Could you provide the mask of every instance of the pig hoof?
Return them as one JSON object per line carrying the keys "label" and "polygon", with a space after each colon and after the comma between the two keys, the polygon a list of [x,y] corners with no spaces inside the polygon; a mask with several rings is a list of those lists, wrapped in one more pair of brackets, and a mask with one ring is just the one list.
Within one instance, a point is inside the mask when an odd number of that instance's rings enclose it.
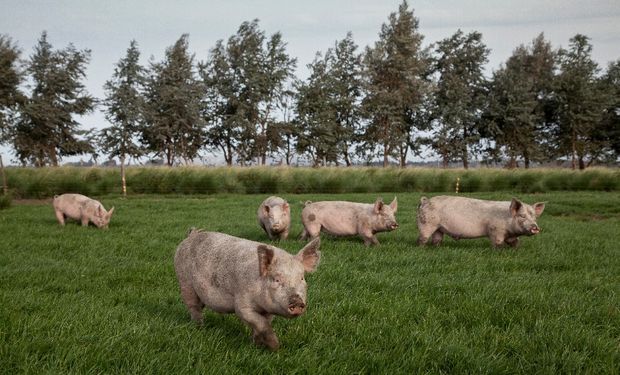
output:
{"label": "pig hoof", "polygon": [[270,351],[275,351],[279,349],[279,342],[275,334],[271,333],[260,333],[255,335],[254,336],[254,342],[258,345],[267,347]]}

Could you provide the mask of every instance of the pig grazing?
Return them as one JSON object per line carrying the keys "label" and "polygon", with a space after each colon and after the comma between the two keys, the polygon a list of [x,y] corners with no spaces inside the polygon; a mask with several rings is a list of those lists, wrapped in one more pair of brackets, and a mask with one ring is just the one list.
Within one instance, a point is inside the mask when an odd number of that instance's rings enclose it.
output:
{"label": "pig grazing", "polygon": [[292,318],[302,315],[306,309],[306,282],[304,278],[305,272],[314,272],[320,260],[319,239],[310,242],[294,256],[282,249],[220,233],[197,230],[192,228],[187,237],[177,248],[174,263],[175,269],[180,286],[181,296],[194,321],[202,323],[202,310],[204,306],[218,313],[234,313],[252,329],[254,342],[259,345],[264,345],[273,350],[278,350],[279,343],[271,324],[274,315]]}
{"label": "pig grazing", "polygon": [[99,228],[107,229],[109,224],[110,219],[114,211],[114,206],[107,212],[100,202],[80,194],[63,194],[61,195],[56,195],[53,200],[53,205],[57,219],[60,224],[64,226],[66,217],[80,221],[83,226],[88,226],[89,221],[93,223]]}
{"label": "pig grazing", "polygon": [[290,206],[285,200],[279,197],[271,196],[263,201],[258,209],[257,215],[259,224],[268,235],[271,240],[278,239],[285,239],[288,237],[290,225]]}
{"label": "pig grazing", "polygon": [[437,245],[441,243],[444,233],[456,239],[467,238],[489,237],[495,248],[505,243],[513,247],[518,246],[518,237],[522,235],[535,235],[541,231],[535,220],[542,214],[545,207],[545,203],[526,204],[515,198],[510,201],[491,201],[452,196],[437,196],[429,199],[422,196],[418,209],[417,222],[419,232],[418,245],[424,245],[432,238],[432,244]]}
{"label": "pig grazing", "polygon": [[301,239],[313,238],[317,237],[321,231],[337,236],[343,236],[360,235],[363,239],[366,246],[380,244],[374,234],[380,232],[391,231],[398,228],[395,216],[397,209],[397,201],[396,197],[389,205],[384,204],[381,198],[378,198],[374,204],[368,204],[340,201],[307,202],[302,212],[302,221],[304,228]]}

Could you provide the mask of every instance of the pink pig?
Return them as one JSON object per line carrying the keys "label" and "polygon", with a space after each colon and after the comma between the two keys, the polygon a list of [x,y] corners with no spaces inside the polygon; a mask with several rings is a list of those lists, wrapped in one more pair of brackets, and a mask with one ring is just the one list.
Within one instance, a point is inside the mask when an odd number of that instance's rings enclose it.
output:
{"label": "pink pig", "polygon": [[64,226],[66,217],[80,221],[83,226],[88,226],[89,222],[93,222],[99,228],[107,229],[109,224],[110,219],[114,211],[114,206],[107,212],[100,202],[80,194],[63,194],[54,197],[53,204],[54,210],[59,223]]}

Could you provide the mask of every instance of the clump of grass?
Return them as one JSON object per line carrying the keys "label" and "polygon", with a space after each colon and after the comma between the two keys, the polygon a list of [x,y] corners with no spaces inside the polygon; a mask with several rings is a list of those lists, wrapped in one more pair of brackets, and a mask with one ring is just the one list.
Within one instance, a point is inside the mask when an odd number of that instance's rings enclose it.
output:
{"label": "clump of grass", "polygon": [[11,206],[12,202],[12,199],[10,195],[8,194],[4,194],[6,195],[0,195],[0,209],[5,209]]}

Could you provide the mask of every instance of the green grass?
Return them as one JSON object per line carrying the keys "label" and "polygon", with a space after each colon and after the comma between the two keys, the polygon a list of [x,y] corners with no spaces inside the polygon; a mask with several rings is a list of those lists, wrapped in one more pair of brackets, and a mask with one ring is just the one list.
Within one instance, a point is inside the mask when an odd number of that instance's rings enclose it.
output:
{"label": "green grass", "polygon": [[[249,330],[234,316],[206,312],[204,327],[194,325],[180,299],[172,262],[175,249],[191,225],[268,243],[256,222],[255,211],[265,195],[218,194],[205,196],[135,196],[125,200],[112,195],[99,198],[106,207],[117,207],[109,231],[81,227],[73,221],[63,228],[57,224],[49,201],[15,202],[0,212],[0,373],[39,373],[243,374],[254,373],[354,374],[483,373],[501,374],[564,373],[618,374],[620,363],[620,192],[559,192],[545,194],[518,194],[525,202],[547,201],[547,208],[538,222],[544,231],[536,237],[523,238],[519,249],[492,250],[488,239],[454,241],[448,238],[440,248],[416,248],[415,212],[420,193],[382,193],[386,201],[398,195],[400,228],[396,232],[379,234],[380,246],[366,249],[359,238],[322,238],[322,261],[317,272],[308,276],[309,310],[297,320],[274,319],[274,329],[282,344],[275,354],[252,344]],[[292,203],[292,238],[278,245],[294,253],[304,245],[296,239],[301,230],[299,217],[302,200],[341,199],[370,202],[379,194],[360,193],[335,195],[281,194]],[[513,193],[465,194],[490,199],[509,199]]]}

